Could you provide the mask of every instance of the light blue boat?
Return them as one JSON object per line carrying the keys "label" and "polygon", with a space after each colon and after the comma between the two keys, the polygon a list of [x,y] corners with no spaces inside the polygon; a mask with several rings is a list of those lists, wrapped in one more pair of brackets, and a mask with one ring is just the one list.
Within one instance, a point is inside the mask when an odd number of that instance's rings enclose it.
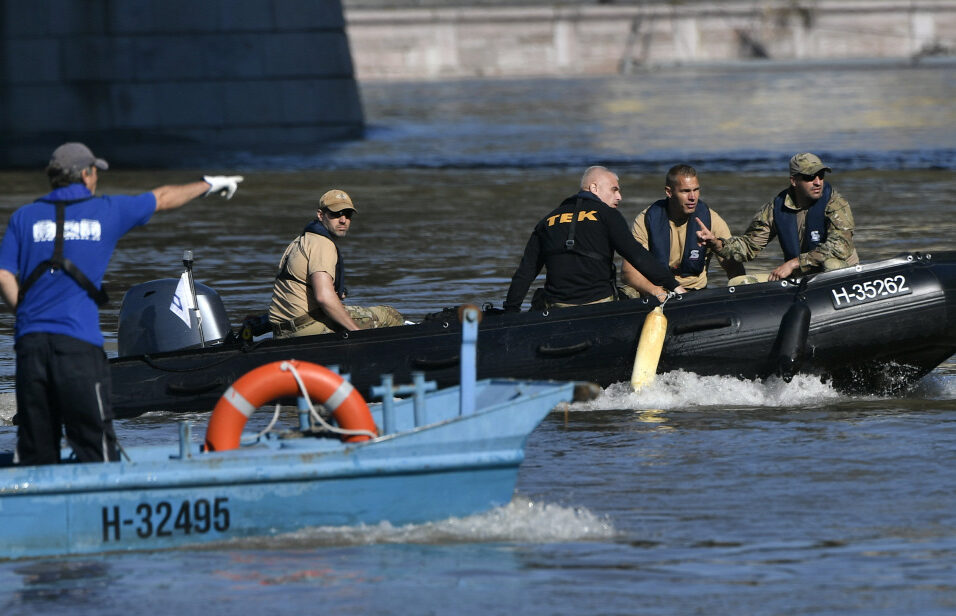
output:
{"label": "light blue boat", "polygon": [[[510,502],[527,437],[555,405],[573,399],[573,382],[494,380],[474,381],[474,362],[478,312],[464,313],[461,386],[436,391],[419,376],[414,386],[392,387],[387,377],[378,391],[384,402],[371,410],[381,435],[356,444],[298,429],[244,436],[245,444],[235,450],[204,452],[191,437],[189,423],[180,424],[180,441],[167,446],[128,447],[121,462],[20,467],[10,465],[10,453],[0,459],[0,557],[17,558],[127,550],[152,550],[284,533],[308,527],[388,523],[399,525],[469,515]],[[309,428],[308,416],[302,411],[300,428]],[[415,394],[406,400],[393,397],[408,393]]]}

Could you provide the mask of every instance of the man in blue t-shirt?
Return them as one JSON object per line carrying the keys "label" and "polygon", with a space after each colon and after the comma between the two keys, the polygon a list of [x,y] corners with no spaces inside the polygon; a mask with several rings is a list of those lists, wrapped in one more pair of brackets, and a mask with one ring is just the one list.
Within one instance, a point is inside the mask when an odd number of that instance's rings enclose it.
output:
{"label": "man in blue t-shirt", "polygon": [[118,460],[118,449],[112,425],[109,371],[99,327],[98,307],[107,301],[101,283],[117,241],[133,227],[146,224],[155,211],[175,209],[200,196],[218,193],[231,198],[242,176],[206,176],[200,181],[182,185],[166,185],[136,196],[95,196],[99,171],[108,169],[108,164],[80,143],[66,143],[55,149],[47,169],[53,192],[16,210],[10,218],[0,249],[0,296],[15,313],[16,389],[18,434],[17,459],[21,465],[59,463],[62,425],[78,462]]}

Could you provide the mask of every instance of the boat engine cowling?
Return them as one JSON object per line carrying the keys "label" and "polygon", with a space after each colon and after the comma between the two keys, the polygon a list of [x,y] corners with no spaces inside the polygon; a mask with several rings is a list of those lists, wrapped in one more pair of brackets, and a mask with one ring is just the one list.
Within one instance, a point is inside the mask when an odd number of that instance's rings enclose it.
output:
{"label": "boat engine cowling", "polygon": [[[182,310],[179,314],[170,308],[181,278],[172,278],[151,281],[131,287],[124,296],[119,316],[118,329],[118,355],[122,357],[220,344],[233,333],[221,297],[211,288],[198,282],[194,283],[197,304],[201,318],[201,324],[194,310]],[[188,324],[180,314],[188,318]]]}

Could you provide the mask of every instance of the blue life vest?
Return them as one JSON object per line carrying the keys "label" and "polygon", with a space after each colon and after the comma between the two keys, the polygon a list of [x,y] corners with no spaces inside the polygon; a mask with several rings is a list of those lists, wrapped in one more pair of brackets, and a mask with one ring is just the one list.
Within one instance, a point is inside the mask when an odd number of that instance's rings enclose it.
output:
{"label": "blue life vest", "polygon": [[[686,227],[685,243],[678,274],[682,276],[696,276],[702,273],[706,265],[706,247],[698,246],[697,233],[699,226],[696,219],[700,218],[707,227],[711,228],[711,217],[709,207],[702,201],[698,201],[695,214],[688,219]],[[668,199],[662,199],[652,204],[645,213],[645,224],[648,234],[649,250],[658,261],[669,267],[671,245],[670,223],[667,209]]]}
{"label": "blue life vest", "polygon": [[797,258],[802,253],[809,252],[826,240],[826,206],[830,199],[832,192],[830,184],[825,182],[822,196],[806,211],[804,235],[801,244],[799,237],[797,222],[797,211],[784,206],[789,189],[780,192],[773,201],[774,220],[773,224],[786,260]]}

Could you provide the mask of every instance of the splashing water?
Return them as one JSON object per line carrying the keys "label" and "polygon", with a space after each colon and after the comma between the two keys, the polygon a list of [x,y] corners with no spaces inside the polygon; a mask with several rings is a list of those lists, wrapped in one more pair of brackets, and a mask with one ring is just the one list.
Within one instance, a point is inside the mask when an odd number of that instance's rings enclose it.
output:
{"label": "splashing water", "polygon": [[254,547],[257,543],[266,542],[271,549],[288,542],[289,546],[320,545],[420,544],[477,543],[499,543],[503,542],[538,543],[581,541],[599,541],[612,539],[619,534],[609,519],[597,516],[585,508],[572,508],[551,504],[534,502],[522,496],[515,496],[509,504],[483,513],[461,518],[451,518],[441,521],[395,527],[386,521],[375,525],[314,527],[266,539],[240,539],[243,547]]}
{"label": "splashing water", "polygon": [[744,407],[789,407],[841,399],[841,394],[829,384],[812,375],[796,375],[789,384],[777,376],[761,380],[745,380],[724,376],[701,376],[694,373],[678,370],[656,376],[655,381],[638,392],[632,390],[630,383],[623,382],[610,385],[595,400],[571,404],[569,411],[594,411],[620,409],[671,409],[697,406]]}
{"label": "splashing water", "polygon": [[16,396],[14,392],[0,392],[0,425],[13,425],[13,417],[15,416],[17,408],[16,405]]}

